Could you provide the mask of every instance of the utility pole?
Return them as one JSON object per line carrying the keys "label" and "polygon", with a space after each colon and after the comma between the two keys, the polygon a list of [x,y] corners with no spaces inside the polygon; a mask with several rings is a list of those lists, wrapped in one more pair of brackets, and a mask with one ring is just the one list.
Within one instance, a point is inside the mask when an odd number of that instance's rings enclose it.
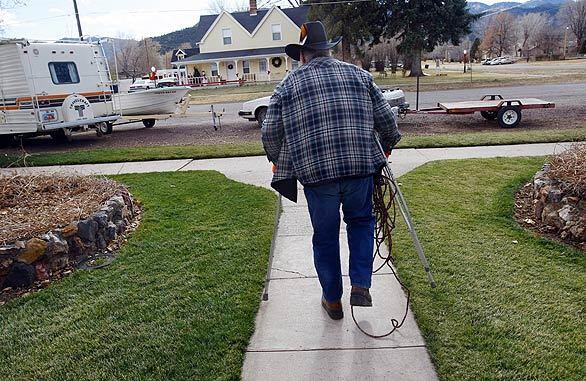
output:
{"label": "utility pole", "polygon": [[83,41],[83,34],[81,25],[80,20],[79,12],[78,10],[77,1],[75,0],[73,0],[75,14],[77,23],[78,31],[80,39],[81,40]]}
{"label": "utility pole", "polygon": [[564,30],[564,61],[566,58],[566,54],[568,43],[568,29],[570,29],[569,25],[568,27],[567,25],[566,30]]}

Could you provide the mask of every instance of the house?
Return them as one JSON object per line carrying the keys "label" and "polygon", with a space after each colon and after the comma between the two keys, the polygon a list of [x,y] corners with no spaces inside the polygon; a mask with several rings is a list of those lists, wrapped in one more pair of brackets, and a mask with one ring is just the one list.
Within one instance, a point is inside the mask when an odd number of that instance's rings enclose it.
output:
{"label": "house", "polygon": [[172,66],[186,72],[190,84],[197,85],[209,83],[233,83],[241,81],[259,81],[280,80],[290,71],[298,67],[299,63],[286,56],[284,49],[287,44],[299,42],[300,27],[307,20],[308,7],[288,8],[272,7],[268,9],[257,9],[255,0],[251,0],[249,12],[225,12],[215,15],[205,15],[201,17],[196,29],[195,38],[195,49],[178,49],[172,52]]}

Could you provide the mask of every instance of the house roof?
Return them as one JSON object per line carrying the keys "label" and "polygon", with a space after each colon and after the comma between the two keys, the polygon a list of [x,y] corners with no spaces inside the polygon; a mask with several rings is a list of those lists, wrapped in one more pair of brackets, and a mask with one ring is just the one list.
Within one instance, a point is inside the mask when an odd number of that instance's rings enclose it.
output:
{"label": "house roof", "polygon": [[185,57],[196,55],[200,53],[200,49],[198,48],[187,48],[185,49],[174,49],[172,52],[171,58],[171,62],[175,62],[179,60],[177,56],[178,51],[181,50],[184,54],[185,52]]}
{"label": "house roof", "polygon": [[[256,16],[251,16],[249,12],[238,12],[230,13],[238,23],[239,23],[250,33],[252,33],[261,21],[271,9],[259,9]],[[294,23],[300,27],[303,23],[307,21],[307,15],[309,11],[309,7],[303,7],[289,8],[280,8]],[[219,15],[215,14],[216,15],[201,15],[196,32],[195,39],[196,42],[200,42]]]}
{"label": "house roof", "polygon": [[223,51],[207,53],[203,53],[190,56],[181,61],[177,61],[174,63],[180,63],[198,61],[202,61],[218,59],[237,58],[256,56],[277,55],[284,54],[284,47],[273,47],[269,48],[249,49],[242,50],[230,51]]}

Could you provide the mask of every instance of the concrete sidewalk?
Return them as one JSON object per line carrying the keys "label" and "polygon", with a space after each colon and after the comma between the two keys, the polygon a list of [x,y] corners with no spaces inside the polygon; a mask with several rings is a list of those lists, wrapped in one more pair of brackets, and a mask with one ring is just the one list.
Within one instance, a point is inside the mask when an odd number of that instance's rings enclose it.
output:
{"label": "concrete sidewalk", "polygon": [[[437,375],[427,352],[427,348],[411,312],[401,329],[384,339],[372,339],[359,332],[352,321],[349,308],[348,253],[344,226],[340,232],[345,292],[343,302],[346,317],[340,321],[330,320],[320,305],[321,291],[313,265],[311,242],[312,231],[305,200],[301,190],[299,204],[283,201],[283,211],[278,225],[270,288],[269,301],[262,303],[256,319],[256,329],[248,348],[242,374],[243,380],[437,380]],[[196,170],[216,170],[237,181],[269,188],[271,176],[270,165],[264,157],[242,158],[199,160],[175,160],[150,162],[48,167],[17,169],[21,173],[49,173],[60,172],[109,175],[114,174]],[[569,143],[480,147],[394,150],[392,157],[392,165],[395,175],[399,176],[429,161],[451,159],[498,157],[541,156],[563,151]],[[389,271],[374,276],[372,290],[374,307],[357,309],[357,319],[368,331],[382,333],[390,328],[389,318],[401,318],[407,299]]]}

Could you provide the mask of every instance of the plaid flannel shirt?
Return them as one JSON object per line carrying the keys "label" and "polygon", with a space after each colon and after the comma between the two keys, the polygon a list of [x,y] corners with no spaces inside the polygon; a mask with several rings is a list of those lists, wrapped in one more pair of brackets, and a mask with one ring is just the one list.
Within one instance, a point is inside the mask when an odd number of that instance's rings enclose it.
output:
{"label": "plaid flannel shirt", "polygon": [[353,65],[345,63],[330,57],[320,57],[312,60],[287,76],[276,88],[271,98],[262,129],[262,140],[268,159],[276,165],[277,169],[273,176],[272,185],[283,180],[298,179],[303,185],[318,184],[345,177],[367,176],[378,172],[387,162],[374,139],[374,131],[378,132],[383,147],[387,153],[401,138],[393,112],[369,73]]}

